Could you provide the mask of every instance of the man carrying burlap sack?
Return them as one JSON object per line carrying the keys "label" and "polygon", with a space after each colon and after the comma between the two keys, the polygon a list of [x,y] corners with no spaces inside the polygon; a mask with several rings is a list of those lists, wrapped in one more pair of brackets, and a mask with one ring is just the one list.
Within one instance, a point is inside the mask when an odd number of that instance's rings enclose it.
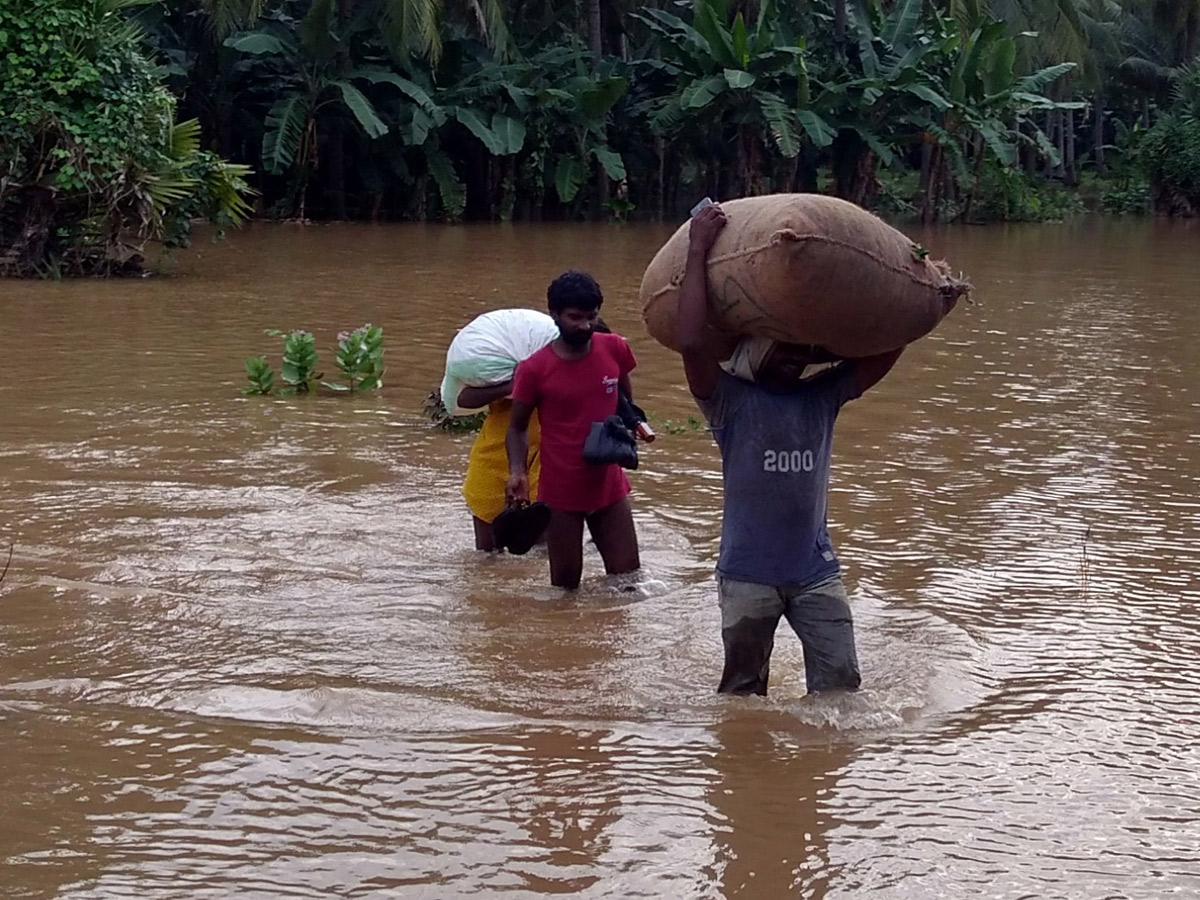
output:
{"label": "man carrying burlap sack", "polygon": [[711,428],[722,457],[724,507],[717,575],[725,660],[718,692],[766,695],[775,630],[784,616],[803,645],[808,692],[858,688],[860,681],[852,618],[836,557],[826,527],[826,511],[834,423],[842,405],[878,382],[892,367],[902,351],[840,362],[817,348],[775,342],[764,338],[743,338],[729,361],[721,365],[706,338],[707,312],[706,259],[726,220],[715,204],[699,212],[691,222],[686,268],[678,299],[677,336],[688,384]]}

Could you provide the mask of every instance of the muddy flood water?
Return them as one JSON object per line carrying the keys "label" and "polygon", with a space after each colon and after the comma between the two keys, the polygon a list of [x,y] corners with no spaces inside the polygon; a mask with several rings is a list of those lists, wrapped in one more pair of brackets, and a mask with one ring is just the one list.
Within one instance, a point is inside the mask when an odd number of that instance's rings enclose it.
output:
{"label": "muddy flood water", "polygon": [[[644,334],[635,298],[642,269],[670,230],[655,226],[255,227],[175,256],[170,277],[118,282],[0,283],[0,567],[15,548],[0,594],[0,896],[80,898],[540,897],[631,898],[1152,898],[1200,894],[1200,228],[1156,222],[1097,222],[911,233],[974,280],[978,296],[910,350],[880,387],[845,409],[838,426],[829,519],[855,613],[865,689],[853,696],[806,698],[800,647],[785,625],[778,638],[770,699],[717,697],[721,652],[714,582],[721,490],[716,448],[698,427],[677,358]],[[633,595],[609,585],[590,546],[581,591],[566,597],[548,586],[544,551],[513,559],[477,554],[459,489],[472,436],[435,430],[420,410],[455,330],[483,309],[543,305],[546,282],[566,267],[590,269],[606,289],[605,317],[639,355],[634,389],[661,434],[631,478],[645,571]],[[242,397],[243,357],[280,351],[264,328],[313,330],[329,374],[336,332],[368,321],[385,326],[386,386],[370,396]]]}

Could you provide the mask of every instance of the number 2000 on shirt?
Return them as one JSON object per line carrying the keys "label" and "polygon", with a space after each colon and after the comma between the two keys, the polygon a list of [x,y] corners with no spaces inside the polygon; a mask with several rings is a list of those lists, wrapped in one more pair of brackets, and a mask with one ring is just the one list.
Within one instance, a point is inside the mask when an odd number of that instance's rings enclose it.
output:
{"label": "number 2000 on shirt", "polygon": [[778,450],[765,450],[763,456],[763,471],[774,473],[805,472],[812,472],[815,466],[814,453],[810,450]]}

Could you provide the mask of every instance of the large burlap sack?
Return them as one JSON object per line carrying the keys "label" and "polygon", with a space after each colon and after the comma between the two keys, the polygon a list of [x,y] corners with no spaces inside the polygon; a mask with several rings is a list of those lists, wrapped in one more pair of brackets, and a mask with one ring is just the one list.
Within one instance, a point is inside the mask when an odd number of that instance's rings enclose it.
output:
{"label": "large burlap sack", "polygon": [[[709,317],[713,349],[721,359],[727,358],[740,335],[758,335],[782,341],[821,346],[842,357],[861,357],[894,350],[930,332],[970,287],[951,276],[946,264],[925,259],[925,252],[899,231],[850,202],[815,194],[779,194],[722,202],[727,221],[708,257]],[[675,327],[679,287],[685,271],[689,223],[684,223],[659,251],[643,275],[641,294],[644,320],[652,337],[677,351]]]}
{"label": "large burlap sack", "polygon": [[554,340],[560,332],[550,315],[529,309],[501,309],[482,314],[471,321],[456,334],[447,351],[445,374],[440,388],[443,405],[454,415],[465,415],[472,411],[458,406],[457,399],[464,385],[478,387],[501,383],[512,378],[517,364]]}

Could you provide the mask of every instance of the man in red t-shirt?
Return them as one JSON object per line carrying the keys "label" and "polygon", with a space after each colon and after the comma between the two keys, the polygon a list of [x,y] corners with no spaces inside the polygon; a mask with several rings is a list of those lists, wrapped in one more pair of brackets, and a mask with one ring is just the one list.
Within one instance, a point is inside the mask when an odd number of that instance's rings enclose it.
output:
{"label": "man in red t-shirt", "polygon": [[508,502],[528,501],[527,430],[532,413],[536,408],[541,427],[541,470],[538,499],[552,510],[546,536],[552,585],[570,589],[578,587],[582,573],[582,540],[585,521],[609,574],[629,573],[640,568],[638,545],[628,495],[631,489],[624,470],[618,465],[592,465],[583,460],[583,447],[593,422],[601,422],[617,411],[619,391],[632,398],[629,375],[637,361],[623,336],[594,332],[603,298],[597,282],[584,272],[568,271],[553,281],[547,291],[548,308],[560,331],[559,337],[518,365],[512,389],[513,409],[506,441],[510,475],[507,488]]}

